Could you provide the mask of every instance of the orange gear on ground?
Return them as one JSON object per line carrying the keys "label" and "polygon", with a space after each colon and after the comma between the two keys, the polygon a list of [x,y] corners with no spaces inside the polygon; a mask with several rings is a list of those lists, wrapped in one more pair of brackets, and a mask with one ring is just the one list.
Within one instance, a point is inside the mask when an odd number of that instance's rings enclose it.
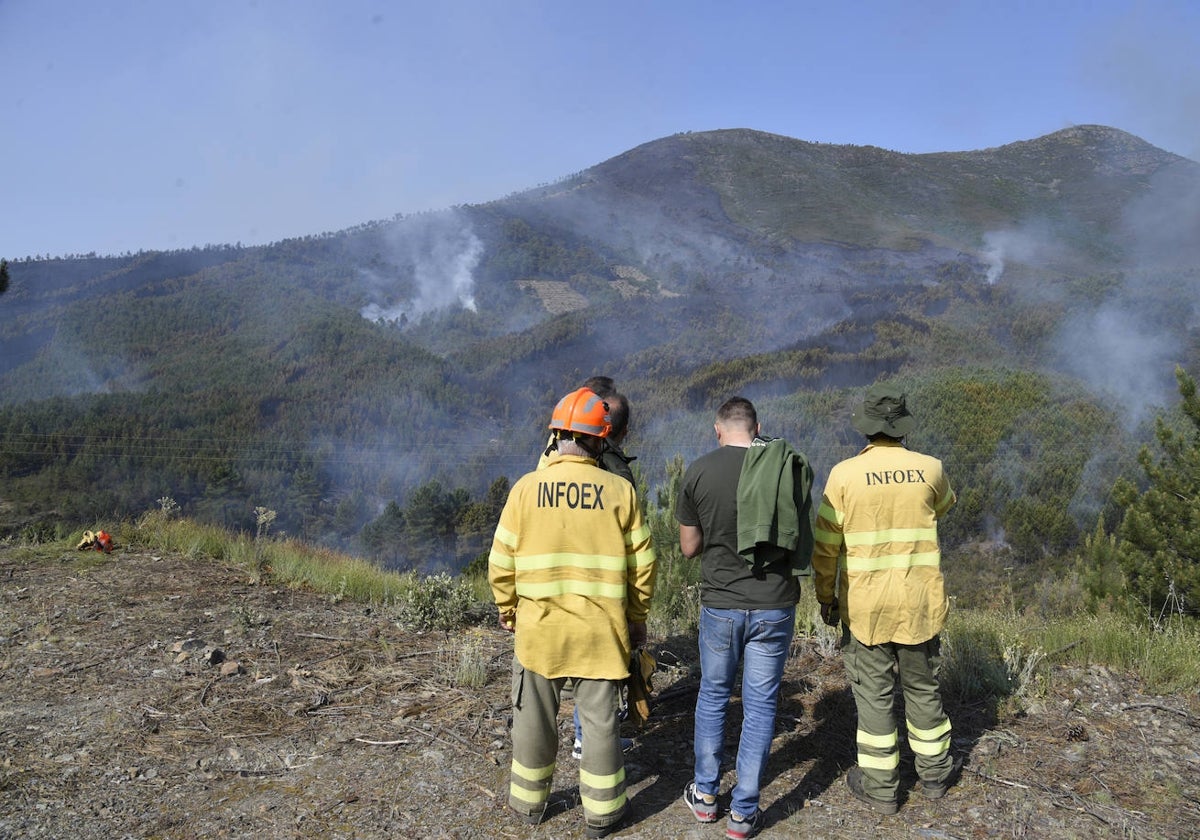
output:
{"label": "orange gear on ground", "polygon": [[601,438],[607,438],[613,429],[608,404],[589,389],[581,388],[562,398],[554,408],[549,428],[555,430],[574,432]]}
{"label": "orange gear on ground", "polygon": [[106,532],[101,530],[96,533],[95,540],[95,547],[97,551],[102,551],[106,553],[111,553],[113,545],[112,537]]}

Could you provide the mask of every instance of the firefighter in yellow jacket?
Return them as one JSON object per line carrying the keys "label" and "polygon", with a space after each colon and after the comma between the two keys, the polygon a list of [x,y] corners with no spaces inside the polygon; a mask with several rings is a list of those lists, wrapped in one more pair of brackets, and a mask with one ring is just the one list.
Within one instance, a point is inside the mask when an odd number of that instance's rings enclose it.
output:
{"label": "firefighter in yellow jacket", "polygon": [[646,622],[655,580],[655,556],[632,484],[598,467],[595,459],[612,427],[607,404],[587,388],[566,395],[554,409],[550,427],[557,439],[556,453],[545,467],[525,475],[514,484],[500,518],[489,558],[489,578],[502,627],[515,633],[512,688],[513,718],[509,806],[533,825],[545,814],[559,741],[556,722],[562,690],[572,688],[589,741],[579,765],[579,787],[588,837],[604,837],[620,823],[626,808],[624,763],[619,738],[618,708],[621,684],[628,676],[632,650],[645,642]]}
{"label": "firefighter in yellow jacket", "polygon": [[949,753],[951,725],[942,706],[939,683],[940,636],[949,609],[941,570],[937,522],[957,501],[939,459],[907,449],[902,441],[915,425],[903,392],[893,384],[883,383],[868,388],[861,410],[853,414],[852,425],[869,439],[861,453],[832,467],[817,517],[813,563],[815,591],[825,623],[843,625],[843,656],[858,711],[857,740],[858,765],[850,770],[846,780],[853,794],[881,814],[897,813],[899,794],[899,733],[892,706],[897,679],[903,688],[906,730],[922,792],[929,799],[943,796],[960,768]]}

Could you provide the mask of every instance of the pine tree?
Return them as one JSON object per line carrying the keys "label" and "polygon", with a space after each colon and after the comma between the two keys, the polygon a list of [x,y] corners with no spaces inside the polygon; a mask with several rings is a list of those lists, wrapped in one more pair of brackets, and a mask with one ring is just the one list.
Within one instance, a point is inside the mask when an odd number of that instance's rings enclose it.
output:
{"label": "pine tree", "polygon": [[9,289],[9,277],[8,264],[6,260],[0,258],[0,295],[4,294]]}
{"label": "pine tree", "polygon": [[1126,580],[1127,589],[1136,600],[1140,612],[1158,626],[1172,615],[1200,615],[1200,400],[1197,396],[1195,380],[1181,368],[1176,368],[1176,375],[1182,400],[1181,409],[1190,429],[1173,428],[1161,415],[1156,421],[1157,455],[1144,447],[1137,457],[1146,477],[1146,487],[1140,493],[1131,481],[1122,478],[1114,488],[1114,500],[1127,510],[1118,531],[1118,559]]}
{"label": "pine tree", "polygon": [[394,500],[388,502],[383,512],[376,518],[363,527],[359,537],[364,549],[370,558],[386,568],[400,568],[407,562],[404,515],[398,503]]}
{"label": "pine tree", "polygon": [[459,562],[466,562],[465,574],[486,576],[488,555],[499,518],[510,490],[510,483],[507,477],[502,476],[492,482],[484,499],[466,504],[459,513],[455,528],[456,536],[456,552]]}

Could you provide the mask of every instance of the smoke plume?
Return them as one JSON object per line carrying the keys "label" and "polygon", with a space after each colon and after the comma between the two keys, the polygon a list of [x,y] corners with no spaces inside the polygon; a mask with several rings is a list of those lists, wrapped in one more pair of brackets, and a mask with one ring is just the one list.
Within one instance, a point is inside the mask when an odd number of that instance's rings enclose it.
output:
{"label": "smoke plume", "polygon": [[1179,350],[1179,338],[1162,324],[1146,320],[1146,314],[1135,309],[1136,303],[1125,297],[1118,297],[1095,310],[1069,319],[1058,333],[1059,367],[1085,382],[1095,392],[1111,400],[1109,407],[1133,427],[1166,404],[1172,393],[1174,362]]}
{"label": "smoke plume", "polygon": [[474,271],[483,255],[483,243],[474,233],[469,221],[455,210],[408,219],[396,225],[386,236],[386,252],[371,266],[359,270],[371,302],[360,309],[362,317],[374,321],[405,321],[456,305],[475,312]]}
{"label": "smoke plume", "polygon": [[984,234],[984,246],[982,257],[987,266],[986,280],[989,285],[994,285],[1003,275],[1007,262],[1031,263],[1043,263],[1056,257],[1061,248],[1049,231],[1036,224],[1028,224],[1017,228],[991,231]]}

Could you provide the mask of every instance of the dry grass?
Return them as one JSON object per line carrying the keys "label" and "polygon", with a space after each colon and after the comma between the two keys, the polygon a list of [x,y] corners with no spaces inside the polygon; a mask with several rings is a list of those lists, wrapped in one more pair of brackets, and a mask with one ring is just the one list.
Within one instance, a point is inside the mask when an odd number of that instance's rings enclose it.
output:
{"label": "dry grass", "polygon": [[[0,544],[0,661],[9,691],[0,710],[0,835],[30,837],[175,837],[264,836],[373,838],[408,834],[470,838],[578,835],[576,764],[569,759],[570,705],[562,708],[562,749],[554,783],[556,808],[545,828],[529,832],[510,819],[506,810],[511,637],[488,624],[462,632],[418,632],[401,627],[394,614],[371,604],[272,583],[249,585],[243,567],[125,545],[112,555],[95,556],[52,545],[31,550]],[[963,783],[938,804],[908,796],[899,815],[883,823],[847,794],[842,777],[854,760],[854,714],[840,657],[823,626],[800,633],[787,669],[764,794],[770,836],[909,838],[936,830],[946,836],[1149,838],[1185,836],[1200,814],[1195,760],[1200,754],[1200,708],[1195,694],[1152,694],[1128,671],[1052,661],[1038,668],[1048,676],[1019,711],[975,700],[950,702],[955,750],[969,757]],[[691,768],[691,724],[697,674],[695,638],[655,636],[661,663],[654,714],[626,758],[634,820],[625,834],[648,840],[675,840],[696,827],[676,801]],[[180,658],[175,645],[191,638],[219,648],[236,669],[224,673],[195,654]],[[740,703],[731,707],[729,750],[735,750]],[[911,757],[905,757],[903,783],[912,784]]]}

